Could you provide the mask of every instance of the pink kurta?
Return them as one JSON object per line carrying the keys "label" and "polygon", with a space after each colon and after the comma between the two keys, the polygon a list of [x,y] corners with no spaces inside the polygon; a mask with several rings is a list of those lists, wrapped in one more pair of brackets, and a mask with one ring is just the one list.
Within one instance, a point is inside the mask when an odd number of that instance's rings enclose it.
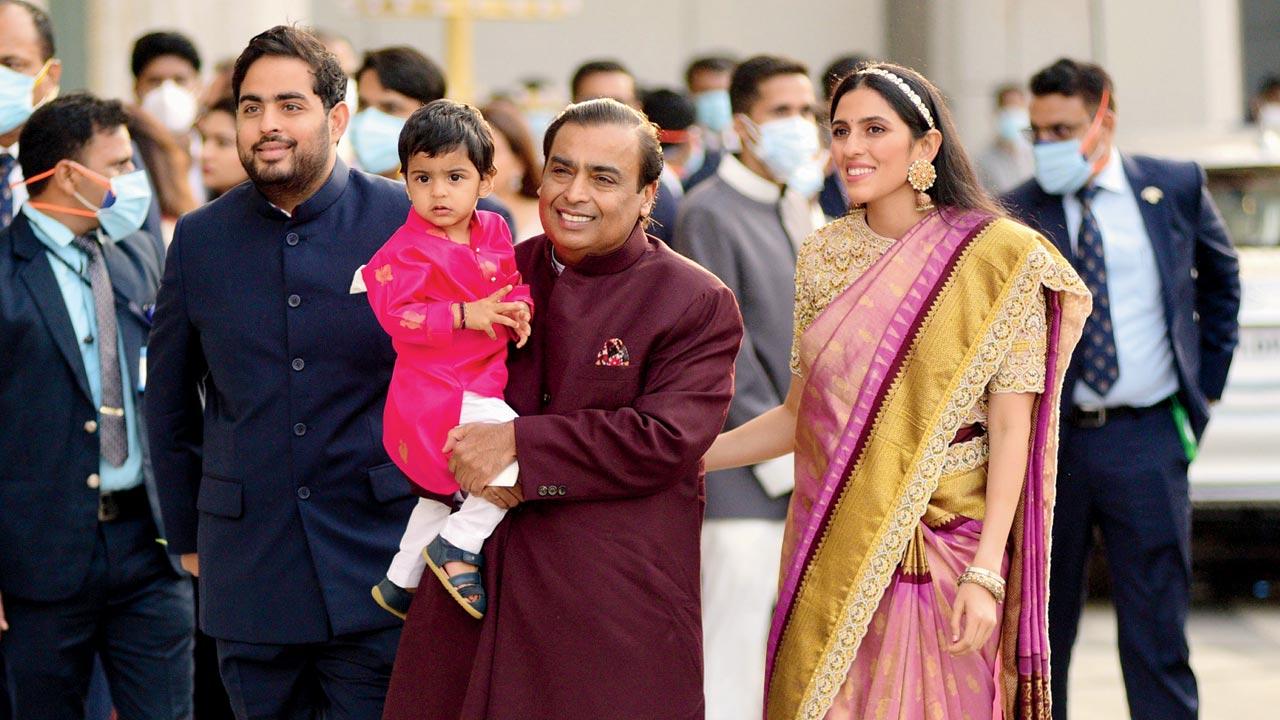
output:
{"label": "pink kurta", "polygon": [[449,240],[443,231],[411,210],[405,223],[361,270],[371,307],[384,330],[391,335],[397,356],[385,406],[383,442],[392,460],[416,483],[429,492],[449,494],[459,489],[442,450],[447,432],[458,424],[463,391],[501,399],[507,381],[506,354],[512,334],[500,332],[494,341],[480,330],[454,330],[451,304],[483,299],[508,284],[514,287],[505,300],[526,302],[532,307],[528,286],[520,284],[509,228],[498,214],[476,210],[470,225],[470,242],[467,246]]}

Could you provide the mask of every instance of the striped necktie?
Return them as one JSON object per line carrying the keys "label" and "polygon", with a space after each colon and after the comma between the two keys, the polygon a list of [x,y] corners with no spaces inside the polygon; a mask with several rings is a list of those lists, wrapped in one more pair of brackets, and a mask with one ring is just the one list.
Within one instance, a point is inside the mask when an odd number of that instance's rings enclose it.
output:
{"label": "striped necktie", "polygon": [[100,450],[103,457],[114,467],[122,466],[128,455],[127,435],[123,396],[123,384],[117,342],[118,330],[112,286],[98,240],[92,234],[75,237],[73,244],[88,256],[88,269],[98,329],[96,342],[100,364],[102,399],[99,415]]}
{"label": "striped necktie", "polygon": [[9,178],[16,163],[14,156],[6,152],[0,154],[0,228],[6,227],[12,222],[14,209],[13,202],[13,192],[9,182]]}
{"label": "striped necktie", "polygon": [[1100,188],[1091,184],[1077,193],[1081,206],[1081,222],[1075,250],[1075,267],[1093,296],[1092,312],[1085,322],[1080,348],[1082,362],[1081,371],[1084,383],[1103,398],[1119,378],[1119,370],[1110,307],[1103,238],[1090,204]]}

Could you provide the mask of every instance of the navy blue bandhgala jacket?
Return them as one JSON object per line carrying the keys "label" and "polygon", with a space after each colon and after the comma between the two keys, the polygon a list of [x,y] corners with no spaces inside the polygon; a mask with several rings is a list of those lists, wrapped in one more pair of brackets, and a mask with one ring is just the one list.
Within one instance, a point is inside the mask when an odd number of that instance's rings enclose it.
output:
{"label": "navy blue bandhgala jacket", "polygon": [[[1206,188],[1204,171],[1195,163],[1122,155],[1123,169],[1135,194],[1158,266],[1167,327],[1179,380],[1179,399],[1186,408],[1195,434],[1201,436],[1209,419],[1209,402],[1221,397],[1238,339],[1238,313],[1241,293],[1238,261],[1220,216]],[[1061,196],[1045,193],[1033,178],[1002,198],[1012,215],[1046,235],[1068,259],[1072,253]],[[1078,377],[1077,363],[1073,362],[1066,375],[1064,397],[1069,398]],[[1146,201],[1141,194],[1149,187],[1159,188],[1158,202]]]}
{"label": "navy blue bandhgala jacket", "polygon": [[346,167],[339,159],[326,183],[289,216],[275,207],[249,182],[236,187],[212,203],[183,217],[176,229],[159,295],[149,355],[148,427],[171,553],[200,553],[201,628],[216,638],[271,644],[318,642],[339,635],[393,626],[399,622],[371,601],[368,589],[384,575],[414,503],[408,479],[389,461],[381,441],[383,408],[394,361],[391,340],[379,326],[364,295],[349,293],[354,274],[402,223],[410,207],[403,185]]}

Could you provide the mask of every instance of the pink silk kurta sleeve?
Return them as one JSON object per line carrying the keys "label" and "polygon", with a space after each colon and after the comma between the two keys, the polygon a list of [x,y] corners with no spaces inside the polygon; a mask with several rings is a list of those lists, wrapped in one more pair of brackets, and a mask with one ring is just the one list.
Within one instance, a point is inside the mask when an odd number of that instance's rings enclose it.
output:
{"label": "pink silk kurta sleeve", "polygon": [[521,284],[507,227],[500,217],[480,210],[471,224],[471,243],[466,245],[451,242],[442,232],[411,211],[406,222],[371,259],[362,272],[370,305],[381,326],[392,337],[397,356],[384,412],[383,443],[393,461],[417,484],[430,492],[448,494],[458,489],[442,450],[447,432],[458,424],[463,391],[501,398],[507,379],[505,362],[510,333],[500,333],[491,341],[483,331],[454,329],[453,304],[484,299],[510,284],[514,288],[503,299],[526,302],[532,308],[528,287]]}

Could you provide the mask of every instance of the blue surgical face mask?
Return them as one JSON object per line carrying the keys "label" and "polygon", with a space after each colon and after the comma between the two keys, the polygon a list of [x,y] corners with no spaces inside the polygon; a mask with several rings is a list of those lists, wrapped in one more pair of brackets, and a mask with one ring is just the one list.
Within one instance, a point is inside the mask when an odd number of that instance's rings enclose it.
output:
{"label": "blue surgical face mask", "polygon": [[1018,108],[1006,108],[1001,110],[998,116],[998,130],[1000,138],[1011,143],[1025,142],[1024,130],[1029,127],[1029,115],[1027,110]]}
{"label": "blue surgical face mask", "polygon": [[1033,148],[1035,165],[1035,178],[1044,191],[1052,195],[1066,195],[1075,193],[1085,185],[1092,173],[1092,168],[1082,151],[1080,138],[1054,142],[1044,142],[1036,144]]}
{"label": "blue surgical face mask", "polygon": [[23,125],[34,111],[32,95],[35,87],[45,76],[53,60],[49,60],[35,76],[29,76],[0,65],[0,133],[7,133]]}
{"label": "blue surgical face mask", "polygon": [[787,182],[798,169],[810,162],[819,154],[820,146],[816,125],[810,120],[800,116],[794,116],[771,121],[758,125],[743,116],[748,128],[753,128],[756,136],[751,143],[753,153],[761,160],[778,182]]}
{"label": "blue surgical face mask", "polygon": [[[78,193],[74,194],[77,200],[87,208],[94,211],[103,231],[110,239],[119,241],[138,231],[142,226],[148,214],[152,201],[152,190],[145,171],[138,170],[110,178],[108,190],[103,199],[101,206],[95,206]],[[95,180],[105,179],[98,176]]]}
{"label": "blue surgical face mask", "polygon": [[697,123],[713,131],[718,133],[730,126],[732,119],[732,113],[729,92],[725,90],[707,90],[693,96]]}
{"label": "blue surgical face mask", "polygon": [[385,174],[396,170],[400,164],[398,146],[400,133],[405,123],[405,119],[394,117],[375,108],[366,108],[355,115],[352,121],[352,144],[361,167],[368,172],[378,174]]}

